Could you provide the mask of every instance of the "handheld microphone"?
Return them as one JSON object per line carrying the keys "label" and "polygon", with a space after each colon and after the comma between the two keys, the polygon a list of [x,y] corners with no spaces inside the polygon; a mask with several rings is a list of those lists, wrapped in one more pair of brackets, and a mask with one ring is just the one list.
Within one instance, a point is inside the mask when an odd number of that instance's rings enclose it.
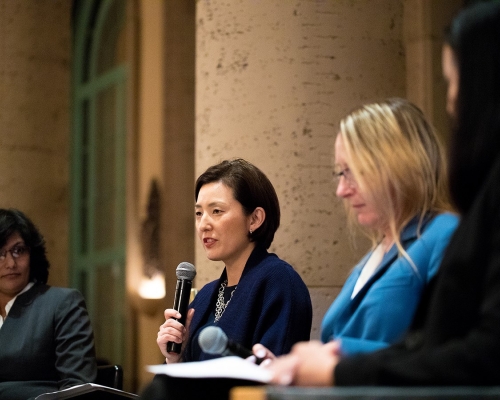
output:
{"label": "handheld microphone", "polygon": [[[220,355],[224,356],[233,355],[238,356],[243,358],[247,358],[253,355],[252,351],[229,339],[222,329],[220,327],[210,326],[202,330],[198,338],[198,342],[203,352],[214,355]],[[256,363],[259,364],[264,360],[256,357]]]}
{"label": "handheld microphone", "polygon": [[[181,317],[177,320],[183,325],[185,325],[193,279],[196,275],[196,270],[193,264],[186,262],[181,262],[178,266],[176,270],[177,281],[173,308],[181,314]],[[182,345],[182,343],[171,342],[167,342],[167,352],[180,354]]]}

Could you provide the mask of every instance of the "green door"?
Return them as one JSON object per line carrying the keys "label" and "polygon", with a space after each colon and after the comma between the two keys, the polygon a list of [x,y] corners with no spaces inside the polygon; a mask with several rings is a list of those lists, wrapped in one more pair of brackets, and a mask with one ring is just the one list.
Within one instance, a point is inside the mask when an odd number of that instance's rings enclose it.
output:
{"label": "green door", "polygon": [[73,103],[71,193],[71,229],[70,270],[72,286],[80,289],[85,297],[93,325],[98,357],[113,363],[123,364],[124,360],[125,282],[125,93],[127,74],[126,65],[123,58],[125,2],[120,0],[84,0],[74,2],[73,23],[74,29],[73,52]]}

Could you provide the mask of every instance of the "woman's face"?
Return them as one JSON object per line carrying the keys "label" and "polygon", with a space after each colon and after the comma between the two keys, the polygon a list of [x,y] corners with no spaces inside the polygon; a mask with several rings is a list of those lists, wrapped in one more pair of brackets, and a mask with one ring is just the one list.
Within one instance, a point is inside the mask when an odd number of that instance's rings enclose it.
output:
{"label": "woman's face", "polygon": [[200,189],[195,207],[196,223],[196,230],[209,260],[222,261],[229,267],[238,264],[245,264],[255,245],[248,237],[249,231],[252,227],[252,217],[245,215],[242,205],[235,199],[232,190],[221,182],[214,182],[203,185]]}
{"label": "woman's face", "polygon": [[442,67],[443,75],[447,83],[447,93],[446,110],[450,116],[455,118],[456,116],[457,101],[459,88],[459,73],[454,53],[449,45],[445,44],[443,47],[442,56]]}
{"label": "woman's face", "polygon": [[[30,269],[30,256],[28,251],[22,251],[26,249],[24,241],[17,231],[9,237],[5,245],[0,250],[0,293],[12,298],[22,291],[29,281]],[[18,256],[15,258],[12,253]],[[5,252],[5,258],[3,256]]]}
{"label": "woman's face", "polygon": [[336,139],[335,146],[335,163],[338,170],[337,172],[342,172],[342,175],[339,180],[336,192],[337,196],[342,198],[347,201],[347,202],[354,212],[360,225],[373,229],[379,229],[380,221],[379,215],[374,206],[365,200],[350,172],[346,151],[343,142],[342,136],[339,134]]}

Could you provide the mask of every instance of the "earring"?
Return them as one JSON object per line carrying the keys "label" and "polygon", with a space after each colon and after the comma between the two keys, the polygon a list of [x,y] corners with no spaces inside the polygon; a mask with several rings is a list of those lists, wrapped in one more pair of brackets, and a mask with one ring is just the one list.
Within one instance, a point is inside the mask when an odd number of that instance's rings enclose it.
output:
{"label": "earring", "polygon": [[253,234],[253,230],[250,229],[249,232],[251,236]]}

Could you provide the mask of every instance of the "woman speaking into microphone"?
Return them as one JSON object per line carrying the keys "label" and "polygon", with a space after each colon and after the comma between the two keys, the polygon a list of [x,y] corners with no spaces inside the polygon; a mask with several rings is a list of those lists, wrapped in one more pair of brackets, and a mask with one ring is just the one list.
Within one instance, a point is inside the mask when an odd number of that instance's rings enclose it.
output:
{"label": "woman speaking into microphone", "polygon": [[[185,326],[177,320],[182,316],[174,309],[164,310],[166,322],[159,327],[157,343],[168,364],[183,361],[198,361],[217,357],[203,352],[198,343],[198,337],[202,329],[209,326],[216,326],[222,329],[231,340],[250,350],[255,343],[262,343],[275,354],[284,354],[290,351],[293,344],[299,341],[309,340],[312,320],[312,307],[308,289],[297,272],[286,262],[268,251],[280,223],[280,210],[278,198],[272,184],[263,172],[252,164],[242,159],[224,161],[210,167],[197,179],[195,187],[195,201],[196,231],[208,258],[214,261],[222,261],[225,266],[220,278],[204,286],[189,307]],[[181,353],[167,352],[167,342],[183,343]]]}

